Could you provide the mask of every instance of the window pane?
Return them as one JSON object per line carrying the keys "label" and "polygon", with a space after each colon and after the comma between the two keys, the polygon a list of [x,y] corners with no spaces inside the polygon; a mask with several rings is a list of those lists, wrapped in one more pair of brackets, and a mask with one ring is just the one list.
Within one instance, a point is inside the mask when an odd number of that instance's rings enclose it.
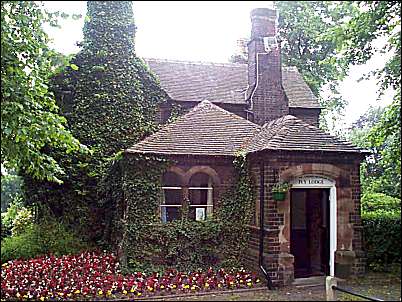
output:
{"label": "window pane", "polygon": [[208,190],[200,189],[189,189],[189,195],[190,205],[207,205],[208,197]]}
{"label": "window pane", "polygon": [[204,173],[197,173],[193,175],[190,180],[190,187],[208,187],[210,182],[210,176]]}
{"label": "window pane", "polygon": [[161,219],[163,223],[175,220],[180,219],[180,207],[167,207],[161,206]]}
{"label": "window pane", "polygon": [[161,201],[165,201],[161,203],[163,204],[172,205],[181,205],[182,203],[182,190],[176,189],[164,189],[164,200]]}

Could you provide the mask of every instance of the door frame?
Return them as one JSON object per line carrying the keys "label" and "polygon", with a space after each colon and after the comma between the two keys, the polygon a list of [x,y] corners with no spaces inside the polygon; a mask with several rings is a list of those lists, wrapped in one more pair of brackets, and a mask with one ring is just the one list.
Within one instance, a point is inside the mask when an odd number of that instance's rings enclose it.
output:
{"label": "door frame", "polygon": [[329,189],[329,212],[330,220],[329,227],[330,239],[329,256],[330,276],[334,277],[335,269],[335,254],[337,247],[337,203],[336,184],[334,180],[320,175],[313,175],[309,174],[307,175],[303,175],[295,178],[290,181],[291,188],[298,189]]}

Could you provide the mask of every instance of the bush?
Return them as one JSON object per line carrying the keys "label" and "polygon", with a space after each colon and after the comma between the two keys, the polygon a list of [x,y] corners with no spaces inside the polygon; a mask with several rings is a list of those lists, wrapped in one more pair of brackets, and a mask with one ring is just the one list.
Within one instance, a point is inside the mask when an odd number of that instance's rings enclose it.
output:
{"label": "bush", "polygon": [[389,211],[378,210],[375,212],[362,213],[362,221],[364,229],[364,242],[367,255],[367,262],[370,268],[376,270],[387,270],[392,263],[400,263],[401,259],[401,253],[400,249],[401,243],[401,219],[400,212],[396,211],[393,212]]}
{"label": "bush", "polygon": [[218,239],[221,235],[220,225],[215,221],[211,219],[204,221],[193,221],[184,219],[165,223],[157,223],[153,224],[150,230],[147,241],[147,248],[145,248],[142,255],[142,259],[138,257],[134,257],[129,260],[130,270],[135,271],[140,269],[144,271],[151,271],[153,270],[160,271],[167,267],[173,267],[179,270],[186,271],[192,271],[201,268],[205,269],[211,266],[215,266],[219,261],[219,255],[218,247],[222,241]]}
{"label": "bush", "polygon": [[19,198],[15,198],[10,204],[6,212],[1,213],[1,239],[5,238],[6,237],[11,236],[13,225],[13,223],[18,214],[22,207],[23,208],[21,199]]}
{"label": "bush", "polygon": [[88,245],[80,239],[73,233],[67,229],[65,225],[55,221],[45,222],[47,223],[36,224],[32,224],[20,233],[4,239],[1,243],[1,261],[3,263],[9,260],[21,258],[27,259],[46,254],[51,253],[57,256],[62,255],[76,253],[84,249],[88,248]]}
{"label": "bush", "polygon": [[30,209],[23,207],[18,211],[16,216],[13,221],[12,226],[11,232],[13,236],[21,234],[30,227],[33,223],[33,215],[31,209]]}
{"label": "bush", "polygon": [[370,192],[364,194],[361,199],[362,211],[365,213],[370,212],[374,212],[378,210],[391,211],[391,212],[396,211],[401,211],[401,200],[382,193],[374,193]]}

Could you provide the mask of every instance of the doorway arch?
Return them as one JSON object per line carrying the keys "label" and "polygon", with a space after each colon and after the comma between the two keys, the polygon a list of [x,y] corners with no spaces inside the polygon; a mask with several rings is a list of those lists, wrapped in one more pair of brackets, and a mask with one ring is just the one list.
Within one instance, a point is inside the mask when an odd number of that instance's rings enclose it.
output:
{"label": "doorway arch", "polygon": [[326,176],[319,175],[313,174],[304,174],[306,175],[299,176],[292,178],[289,182],[292,189],[329,189],[329,226],[330,230],[329,239],[329,259],[329,268],[330,276],[335,276],[335,252],[337,248],[337,206],[336,185],[336,181]]}

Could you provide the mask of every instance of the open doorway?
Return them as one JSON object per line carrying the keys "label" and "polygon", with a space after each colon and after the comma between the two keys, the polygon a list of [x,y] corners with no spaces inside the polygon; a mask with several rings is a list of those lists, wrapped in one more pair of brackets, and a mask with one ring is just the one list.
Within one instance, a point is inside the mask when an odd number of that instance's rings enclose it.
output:
{"label": "open doorway", "polygon": [[330,227],[329,204],[329,189],[306,189],[291,189],[291,209],[290,213],[291,219],[291,252],[294,256],[294,270],[295,278],[301,278],[324,275],[329,275],[330,271],[329,269]]}

